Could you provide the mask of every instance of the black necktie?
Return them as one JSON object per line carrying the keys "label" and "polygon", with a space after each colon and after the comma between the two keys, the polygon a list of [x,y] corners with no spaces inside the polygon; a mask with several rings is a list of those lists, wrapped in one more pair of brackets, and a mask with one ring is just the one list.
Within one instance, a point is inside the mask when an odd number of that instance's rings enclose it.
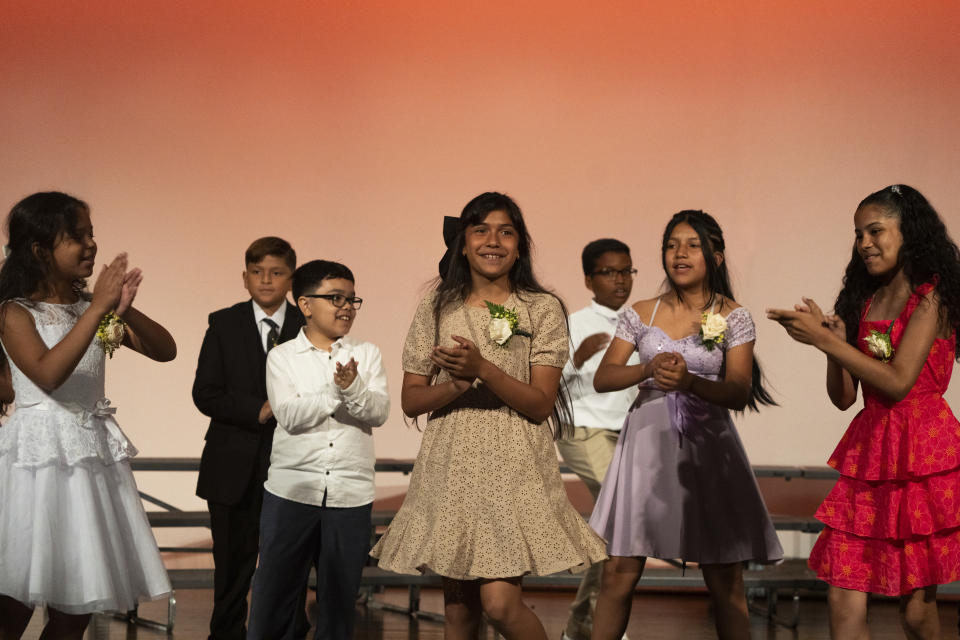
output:
{"label": "black necktie", "polygon": [[278,326],[276,322],[269,318],[265,318],[262,320],[269,328],[266,343],[266,351],[268,352],[277,345],[279,339]]}

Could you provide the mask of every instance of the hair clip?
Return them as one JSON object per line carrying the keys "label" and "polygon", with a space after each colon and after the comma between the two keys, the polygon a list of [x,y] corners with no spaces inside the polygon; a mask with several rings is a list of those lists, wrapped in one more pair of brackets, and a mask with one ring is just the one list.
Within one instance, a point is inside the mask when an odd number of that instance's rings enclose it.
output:
{"label": "hair clip", "polygon": [[894,193],[898,195],[902,195],[900,187],[900,185],[896,184],[890,186],[890,190]]}
{"label": "hair clip", "polygon": [[4,244],[0,250],[1,252],[2,250],[2,256],[4,259],[8,258],[11,253],[10,245],[6,244],[5,245]]}

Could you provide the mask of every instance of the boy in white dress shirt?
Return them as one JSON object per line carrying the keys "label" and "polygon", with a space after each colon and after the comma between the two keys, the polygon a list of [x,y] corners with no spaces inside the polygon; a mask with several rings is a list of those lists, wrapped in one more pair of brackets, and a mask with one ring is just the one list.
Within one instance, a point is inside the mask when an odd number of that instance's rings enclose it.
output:
{"label": "boy in white dress shirt", "polygon": [[[571,314],[569,318],[571,356],[562,373],[571,398],[574,427],[573,436],[556,442],[563,460],[581,479],[596,499],[610,463],[625,417],[637,393],[635,388],[609,393],[597,393],[593,387],[593,379],[606,348],[614,335],[619,318],[631,293],[634,273],[629,247],[616,239],[600,239],[589,243],[582,251],[582,264],[586,286],[594,295],[592,304]],[[589,640],[592,629],[592,616],[600,583],[601,563],[593,566],[585,573],[573,604],[563,636],[564,640]],[[635,352],[627,363],[632,365],[640,362]]]}
{"label": "boy in white dress shirt", "polygon": [[317,566],[317,618],[314,638],[352,639],[355,606],[362,570],[369,550],[375,458],[372,429],[385,423],[389,412],[388,383],[377,346],[347,337],[362,300],[355,295],[354,276],[344,264],[316,259],[297,268],[292,278],[292,293],[307,322],[297,337],[272,349],[267,357],[266,392],[277,422],[262,509],[259,565],[254,578],[248,640],[294,639],[295,618],[303,583],[312,562]]}

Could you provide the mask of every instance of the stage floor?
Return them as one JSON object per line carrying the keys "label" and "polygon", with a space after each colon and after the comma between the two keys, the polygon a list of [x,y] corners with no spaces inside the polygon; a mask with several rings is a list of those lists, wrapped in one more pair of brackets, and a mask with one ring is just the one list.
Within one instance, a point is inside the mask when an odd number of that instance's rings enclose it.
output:
{"label": "stage floor", "polygon": [[[713,640],[715,636],[708,598],[702,594],[641,594],[636,595],[628,635],[635,640],[644,639]],[[212,590],[182,590],[177,592],[177,621],[173,635],[134,626],[102,616],[95,617],[86,636],[86,640],[160,640],[171,637],[187,640],[205,640],[212,601]],[[356,640],[440,640],[443,636],[441,623],[412,620],[404,615],[358,606]],[[768,624],[764,618],[753,615],[753,640],[807,640],[828,638],[826,601],[822,597],[805,599],[801,603],[799,629],[793,630]],[[570,590],[528,591],[525,599],[541,618],[550,638],[559,638],[566,618],[566,611],[573,595]],[[871,605],[870,621],[873,640],[902,640],[896,602],[888,600],[876,600]],[[945,601],[941,603],[942,638],[957,638],[957,602]],[[166,620],[166,600],[143,605],[140,612],[143,617]],[[441,612],[442,598],[438,590],[423,590],[422,609]],[[406,589],[391,589],[376,597],[402,606],[406,600]],[[34,639],[39,636],[41,617],[38,611],[24,638]],[[790,613],[790,601],[784,600],[779,604],[783,613]],[[487,638],[494,638],[493,632],[488,632]]]}

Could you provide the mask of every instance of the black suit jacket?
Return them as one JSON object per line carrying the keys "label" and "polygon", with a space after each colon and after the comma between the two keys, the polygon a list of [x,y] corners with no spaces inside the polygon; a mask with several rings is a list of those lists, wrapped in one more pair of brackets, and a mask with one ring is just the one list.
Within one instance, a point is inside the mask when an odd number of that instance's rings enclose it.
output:
{"label": "black suit jacket", "polygon": [[[210,314],[208,327],[201,348],[192,392],[194,403],[201,412],[211,418],[201,459],[196,495],[209,501],[230,506],[238,503],[252,482],[262,483],[266,476],[275,422],[272,418],[265,424],[258,423],[260,410],[267,397],[265,379],[266,356],[253,311],[253,302],[248,300]],[[298,308],[287,302],[284,324],[280,331],[280,343],[295,337],[305,321]]]}

